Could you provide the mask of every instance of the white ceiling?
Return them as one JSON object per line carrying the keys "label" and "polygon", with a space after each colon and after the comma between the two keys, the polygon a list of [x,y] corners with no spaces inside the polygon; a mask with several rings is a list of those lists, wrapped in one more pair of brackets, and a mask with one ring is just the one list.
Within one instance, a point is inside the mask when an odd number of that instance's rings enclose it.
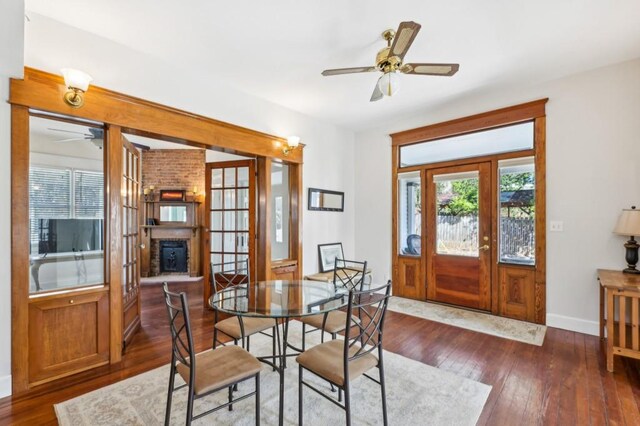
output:
{"label": "white ceiling", "polygon": [[[173,63],[186,64],[243,91],[320,119],[356,130],[361,130],[419,109],[434,108],[439,104],[488,88],[522,87],[610,64],[640,57],[640,0],[483,0],[436,1],[432,0],[328,0],[316,1],[280,0],[243,2],[199,0],[184,1],[168,0],[26,0],[27,9],[104,37]],[[322,69],[373,65],[376,52],[385,45],[379,34],[387,28],[396,28],[402,20],[414,20],[423,26],[405,60],[409,62],[457,62],[462,65],[458,74],[451,78],[403,75],[401,91],[393,97],[371,104],[369,100],[378,73],[324,77],[320,75]]]}

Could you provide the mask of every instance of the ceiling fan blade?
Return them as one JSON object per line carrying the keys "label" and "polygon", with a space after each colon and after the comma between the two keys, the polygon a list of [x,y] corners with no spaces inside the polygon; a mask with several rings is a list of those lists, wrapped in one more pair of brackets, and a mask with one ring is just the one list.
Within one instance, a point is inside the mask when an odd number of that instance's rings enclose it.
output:
{"label": "ceiling fan blade", "polygon": [[446,64],[424,63],[409,63],[403,65],[400,69],[400,71],[406,74],[428,75],[437,76],[453,76],[459,69],[459,64]]}
{"label": "ceiling fan blade", "polygon": [[378,69],[375,67],[356,67],[352,68],[330,69],[322,71],[322,76],[328,76],[345,74],[358,73],[372,72]]}
{"label": "ceiling fan blade", "polygon": [[379,100],[383,98],[383,93],[379,88],[377,81],[374,88],[374,90],[371,97],[370,102],[374,102]]}
{"label": "ceiling fan blade", "polygon": [[401,22],[396,33],[391,46],[389,56],[396,56],[403,59],[414,40],[422,25],[412,21],[407,21],[405,22]]}
{"label": "ceiling fan blade", "polygon": [[84,136],[91,136],[91,134],[87,134],[83,132],[73,131],[66,130],[60,129],[51,128],[47,128],[47,130],[49,130],[59,132],[74,134],[76,134]]}
{"label": "ceiling fan blade", "polygon": [[54,141],[57,143],[66,142],[78,141],[82,141],[87,140],[86,138],[71,138],[69,139],[58,140]]}

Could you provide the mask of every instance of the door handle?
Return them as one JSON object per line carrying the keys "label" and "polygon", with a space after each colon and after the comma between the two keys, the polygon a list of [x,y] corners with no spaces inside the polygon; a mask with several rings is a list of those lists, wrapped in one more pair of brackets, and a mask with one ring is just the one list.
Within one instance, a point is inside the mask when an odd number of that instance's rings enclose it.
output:
{"label": "door handle", "polygon": [[486,244],[484,245],[479,247],[478,249],[481,250],[487,250],[491,247],[490,246]]}

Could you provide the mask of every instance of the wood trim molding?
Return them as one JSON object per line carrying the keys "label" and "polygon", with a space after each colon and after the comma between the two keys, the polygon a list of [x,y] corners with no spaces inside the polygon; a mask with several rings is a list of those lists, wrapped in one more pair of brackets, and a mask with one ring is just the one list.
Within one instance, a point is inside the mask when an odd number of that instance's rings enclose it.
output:
{"label": "wood trim molding", "polygon": [[[500,159],[534,156],[536,177],[536,198],[535,202],[536,214],[535,228],[536,238],[536,265],[529,268],[535,271],[533,315],[526,320],[542,324],[546,324],[546,114],[545,109],[548,98],[539,100],[419,128],[392,134],[391,159],[392,181],[392,222],[391,237],[392,243],[391,258],[394,295],[402,295],[402,288],[400,278],[400,264],[404,261],[402,255],[397,254],[398,240],[398,177],[400,173],[420,171],[423,190],[428,187],[426,173],[436,168],[458,166],[482,162],[491,162],[491,186],[497,188],[497,164]],[[399,164],[400,147],[404,145],[499,127],[525,121],[534,121],[534,148],[529,150],[448,161],[440,163],[426,164],[402,168]],[[497,212],[492,211],[492,260],[491,275],[492,279],[491,300],[491,313],[500,314],[499,273],[500,266],[496,263],[497,255]],[[429,266],[426,253],[430,243],[426,226],[428,219],[423,221],[422,256],[425,279]],[[497,206],[497,195],[493,193],[491,202],[492,206]],[[425,204],[426,196],[423,196],[423,212],[430,213]]]}
{"label": "wood trim molding", "polygon": [[392,142],[392,146],[410,144],[420,142],[477,131],[535,119],[536,118],[545,116],[545,105],[549,98],[545,98],[539,100],[522,104],[499,109],[479,114],[452,120],[435,124],[391,134]]}
{"label": "wood trim molding", "polygon": [[29,270],[29,190],[28,186],[29,178],[29,113],[27,107],[19,106],[13,106],[11,120],[12,143],[11,198],[12,225],[11,230],[11,280],[12,338],[11,342],[12,358],[12,392],[16,394],[29,389],[29,338],[28,334]]}
{"label": "wood trim molding", "polygon": [[121,361],[123,346],[123,313],[122,270],[123,266],[122,219],[121,192],[123,167],[122,162],[122,156],[123,144],[121,128],[117,126],[109,126],[107,130],[107,165],[105,177],[107,181],[108,222],[107,237],[109,242],[108,251],[108,277],[110,305],[109,313],[110,321],[110,363],[114,364]]}
{"label": "wood trim molding", "polygon": [[281,148],[286,143],[286,139],[166,106],[95,86],[91,86],[85,94],[85,103],[83,107],[75,109],[64,103],[62,98],[66,90],[62,76],[57,75],[25,67],[24,80],[11,79],[9,103],[41,110],[120,126],[125,132],[142,134],[165,140],[191,144],[207,148],[216,148],[222,151],[241,155],[262,156],[281,159],[291,163],[302,163],[303,149],[292,150],[286,157]]}

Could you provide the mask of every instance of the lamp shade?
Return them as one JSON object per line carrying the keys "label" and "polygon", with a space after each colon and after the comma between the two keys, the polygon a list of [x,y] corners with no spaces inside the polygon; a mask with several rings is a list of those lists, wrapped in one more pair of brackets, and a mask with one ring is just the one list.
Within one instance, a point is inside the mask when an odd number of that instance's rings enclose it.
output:
{"label": "lamp shade", "polygon": [[634,208],[630,209],[624,209],[620,215],[617,223],[615,228],[613,232],[620,235],[629,236],[640,236],[640,210],[637,210]]}
{"label": "lamp shade", "polygon": [[300,137],[296,136],[289,136],[287,139],[287,143],[290,148],[294,148],[298,146],[300,141]]}
{"label": "lamp shade", "polygon": [[88,89],[90,82],[93,80],[91,76],[84,72],[79,70],[69,68],[65,68],[61,70],[64,77],[65,85],[69,88],[79,89],[84,92]]}
{"label": "lamp shade", "polygon": [[380,90],[385,96],[391,96],[398,92],[400,86],[399,83],[400,78],[398,74],[394,72],[387,72],[381,76],[377,83]]}

